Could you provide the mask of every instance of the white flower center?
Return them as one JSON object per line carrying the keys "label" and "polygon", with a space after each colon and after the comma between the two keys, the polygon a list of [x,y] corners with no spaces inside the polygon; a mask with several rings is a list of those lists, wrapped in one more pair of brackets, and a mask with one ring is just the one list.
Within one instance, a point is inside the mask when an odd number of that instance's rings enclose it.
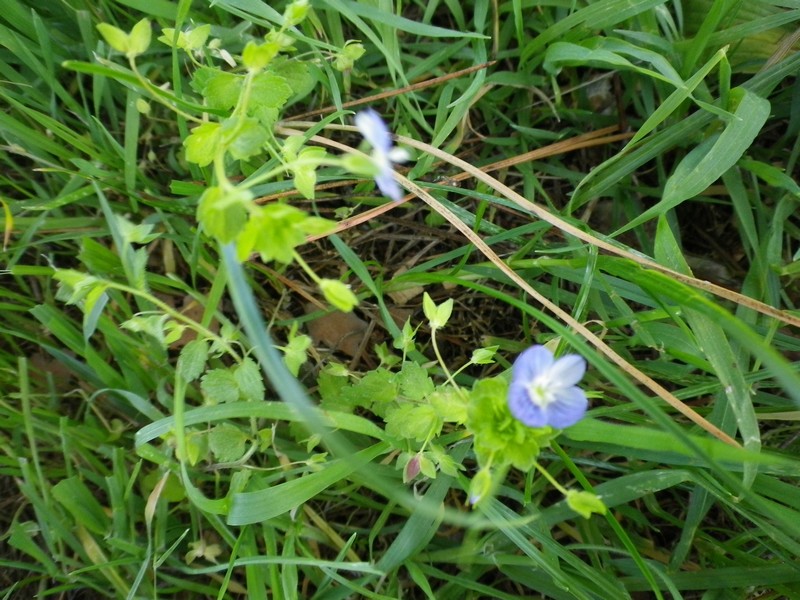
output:
{"label": "white flower center", "polygon": [[539,377],[532,380],[527,389],[530,401],[541,408],[545,408],[556,400],[555,394],[553,394],[552,387],[546,377]]}

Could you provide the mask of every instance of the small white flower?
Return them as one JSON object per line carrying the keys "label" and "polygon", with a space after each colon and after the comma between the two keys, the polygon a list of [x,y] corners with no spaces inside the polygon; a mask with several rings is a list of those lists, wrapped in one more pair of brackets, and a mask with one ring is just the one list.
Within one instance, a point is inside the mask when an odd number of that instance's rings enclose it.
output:
{"label": "small white flower", "polygon": [[393,164],[405,162],[410,158],[408,152],[404,149],[393,146],[391,135],[386,125],[376,111],[369,108],[356,114],[355,123],[359,131],[372,147],[371,157],[378,171],[375,177],[376,184],[383,194],[395,201],[400,201],[402,197],[402,190],[394,178]]}

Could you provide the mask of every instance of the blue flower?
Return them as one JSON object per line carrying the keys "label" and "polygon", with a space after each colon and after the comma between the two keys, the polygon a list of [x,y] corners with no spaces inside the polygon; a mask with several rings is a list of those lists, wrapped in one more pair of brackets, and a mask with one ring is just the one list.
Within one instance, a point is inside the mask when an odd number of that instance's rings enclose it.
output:
{"label": "blue flower", "polygon": [[355,119],[356,126],[363,136],[372,147],[371,158],[378,171],[375,177],[376,184],[383,194],[395,201],[400,201],[402,197],[402,190],[394,178],[393,171],[393,163],[400,163],[409,159],[408,151],[393,146],[390,132],[378,113],[372,109],[367,109],[356,114]]}
{"label": "blue flower", "polygon": [[586,361],[578,355],[566,355],[556,360],[548,349],[539,344],[524,351],[515,361],[512,368],[512,379],[508,393],[508,406],[513,416],[527,426],[534,427],[550,426],[559,430],[571,426],[582,418],[588,407],[588,401],[584,392],[576,385],[584,375],[586,368]]}

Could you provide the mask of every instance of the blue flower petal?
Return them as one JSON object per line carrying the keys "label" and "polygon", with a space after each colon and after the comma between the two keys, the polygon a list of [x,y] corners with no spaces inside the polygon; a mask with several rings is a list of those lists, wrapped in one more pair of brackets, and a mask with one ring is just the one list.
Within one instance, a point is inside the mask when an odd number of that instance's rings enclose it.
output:
{"label": "blue flower petal", "polygon": [[577,387],[571,387],[559,393],[556,401],[547,407],[547,424],[557,429],[562,429],[573,425],[582,419],[588,407],[588,400],[583,390]]}
{"label": "blue flower petal", "polygon": [[512,382],[509,388],[508,397],[508,404],[510,412],[514,417],[525,425],[531,427],[541,427],[548,425],[547,416],[543,409],[531,401],[528,392],[527,387],[521,383],[516,382]]}
{"label": "blue flower petal", "polygon": [[514,362],[512,370],[512,381],[520,380],[528,383],[541,374],[547,371],[552,365],[554,361],[552,353],[546,348],[540,345],[535,345],[522,352]]}
{"label": "blue flower petal", "polygon": [[554,384],[560,387],[570,387],[575,385],[583,378],[586,368],[586,361],[580,355],[569,354],[561,357],[554,362],[549,370],[549,376]]}
{"label": "blue flower petal", "polygon": [[392,139],[388,128],[378,113],[374,109],[368,108],[355,114],[355,124],[359,131],[374,149],[384,154],[388,154],[392,147]]}
{"label": "blue flower petal", "polygon": [[390,169],[387,171],[382,172],[375,177],[376,184],[383,194],[394,201],[400,201],[402,198],[402,191],[399,185],[394,178],[393,171]]}
{"label": "blue flower petal", "polygon": [[390,132],[378,113],[372,109],[366,109],[355,115],[355,123],[360,132],[372,147],[371,158],[378,171],[375,180],[382,193],[396,202],[402,200],[402,190],[394,178],[393,171],[393,162],[400,162],[408,159],[408,153],[402,149],[393,147],[393,143]]}

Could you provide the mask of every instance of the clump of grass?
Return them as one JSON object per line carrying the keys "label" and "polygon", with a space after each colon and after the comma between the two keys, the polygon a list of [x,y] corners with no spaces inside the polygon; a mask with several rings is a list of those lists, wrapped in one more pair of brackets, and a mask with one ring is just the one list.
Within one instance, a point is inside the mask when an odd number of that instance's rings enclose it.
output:
{"label": "clump of grass", "polygon": [[[796,363],[797,130],[791,81],[798,63],[789,29],[798,16],[774,3],[597,1],[585,5],[528,7],[516,2],[409,5],[399,14],[356,2],[265,5],[219,2],[213,8],[164,3],[49,5],[35,8],[10,0],[2,13],[4,258],[0,420],[0,478],[5,499],[0,583],[5,598],[79,594],[89,597],[303,597],[790,598],[800,594],[796,437],[798,382]],[[592,403],[586,418],[561,432],[524,428],[504,413],[509,363],[533,343],[584,356],[590,367],[582,384]],[[374,165],[353,150],[361,142],[347,109],[368,104],[382,112],[397,143],[416,155],[397,175],[407,200],[388,205],[374,193]],[[348,307],[357,295],[353,318],[322,316]],[[280,61],[270,64],[271,41],[280,46]]]}

